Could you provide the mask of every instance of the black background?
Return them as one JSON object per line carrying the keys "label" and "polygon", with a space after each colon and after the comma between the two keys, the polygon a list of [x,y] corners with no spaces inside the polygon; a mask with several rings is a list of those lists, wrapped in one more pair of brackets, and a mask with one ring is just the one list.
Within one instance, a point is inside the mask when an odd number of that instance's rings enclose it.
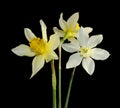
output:
{"label": "black background", "polygon": [[[19,106],[24,107],[28,107],[32,106],[35,108],[39,107],[40,108],[52,108],[52,97],[51,78],[51,74],[50,63],[46,63],[44,67],[30,80],[28,79],[31,75],[32,65],[31,65],[33,58],[25,57],[21,57],[17,56],[11,52],[12,48],[17,46],[22,43],[27,44],[28,43],[24,35],[24,28],[30,28],[36,35],[41,37],[41,28],[38,20],[42,19],[46,23],[47,27],[48,36],[53,33],[53,27],[56,26],[59,28],[58,20],[62,11],[64,15],[63,17],[66,21],[74,12],[79,12],[80,16],[79,20],[79,24],[85,27],[93,27],[93,31],[90,35],[99,34],[103,34],[104,38],[102,42],[98,47],[100,47],[109,51],[111,55],[107,60],[103,61],[95,61],[96,66],[95,67],[95,71],[93,75],[89,76],[82,67],[81,65],[77,68],[74,79],[70,99],[69,108],[78,108],[80,107],[85,108],[88,104],[90,108],[91,107],[96,107],[96,103],[101,106],[113,104],[110,102],[112,101],[111,97],[116,95],[110,90],[112,89],[116,90],[115,86],[118,79],[118,72],[115,66],[116,62],[113,59],[114,52],[116,52],[115,48],[117,41],[115,40],[118,35],[114,30],[114,29],[118,23],[116,14],[117,12],[117,6],[113,2],[95,1],[91,2],[91,1],[72,0],[70,1],[68,0],[64,1],[42,0],[38,2],[34,1],[30,2],[20,2],[6,3],[10,5],[8,6],[4,4],[4,8],[2,8],[1,22],[2,32],[3,32],[1,41],[2,45],[1,44],[2,55],[1,62],[3,66],[1,68],[1,78],[3,94],[4,94],[3,98],[3,102],[9,103],[9,106],[15,107]],[[65,65],[68,59],[70,54],[63,51],[62,60],[62,102],[64,106],[65,97],[67,92],[68,82],[69,82],[72,69],[65,70]],[[56,73],[58,66],[58,61],[55,61],[56,69]],[[110,101],[108,102],[107,101],[109,97]],[[57,49],[55,53],[58,53]],[[56,77],[58,78],[58,73]]]}

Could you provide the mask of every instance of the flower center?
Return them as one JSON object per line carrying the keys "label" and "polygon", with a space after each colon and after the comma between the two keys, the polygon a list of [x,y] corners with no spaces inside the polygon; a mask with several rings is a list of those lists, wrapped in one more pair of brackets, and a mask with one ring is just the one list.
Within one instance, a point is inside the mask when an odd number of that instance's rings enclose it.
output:
{"label": "flower center", "polygon": [[37,54],[42,54],[46,52],[47,52],[48,48],[47,47],[47,41],[46,43],[43,39],[37,38],[35,38],[31,40],[29,44],[30,44],[30,48]]}
{"label": "flower center", "polygon": [[79,23],[77,23],[76,26],[76,31],[79,31],[80,29]]}
{"label": "flower center", "polygon": [[92,54],[92,49],[87,47],[81,47],[80,50],[80,55],[86,58],[86,57],[90,57]]}
{"label": "flower center", "polygon": [[65,40],[69,38],[74,38],[77,32],[79,31],[80,27],[78,23],[77,23],[75,28],[74,29],[70,29],[66,31],[65,32],[65,38],[64,36]]}

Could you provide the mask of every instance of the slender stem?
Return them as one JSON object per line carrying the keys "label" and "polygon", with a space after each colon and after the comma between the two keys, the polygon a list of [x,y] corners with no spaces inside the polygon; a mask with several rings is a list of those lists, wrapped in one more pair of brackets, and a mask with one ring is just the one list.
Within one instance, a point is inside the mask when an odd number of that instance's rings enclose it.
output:
{"label": "slender stem", "polygon": [[61,93],[61,60],[62,56],[61,58],[62,54],[62,47],[61,49],[63,42],[64,44],[65,39],[63,37],[63,40],[62,38],[58,49],[59,51],[59,64],[58,77],[58,108],[62,108],[62,104]]}
{"label": "slender stem", "polygon": [[56,94],[56,76],[55,71],[54,60],[52,60],[51,63],[52,77],[52,88],[53,102],[53,108],[57,108]]}
{"label": "slender stem", "polygon": [[58,108],[61,108],[62,104],[61,99],[61,43],[59,46],[59,74],[58,78],[59,76],[58,82],[59,86],[58,87]]}
{"label": "slender stem", "polygon": [[76,66],[73,70],[69,84],[69,86],[67,94],[66,100],[64,108],[68,108],[68,104],[70,95],[72,84],[75,72],[76,68]]}

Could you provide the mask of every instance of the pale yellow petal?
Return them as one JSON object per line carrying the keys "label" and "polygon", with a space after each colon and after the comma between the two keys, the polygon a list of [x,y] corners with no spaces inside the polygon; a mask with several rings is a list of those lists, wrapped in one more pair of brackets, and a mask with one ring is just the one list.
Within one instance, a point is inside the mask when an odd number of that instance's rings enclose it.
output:
{"label": "pale yellow petal", "polygon": [[67,27],[67,23],[63,18],[63,13],[60,14],[59,24],[62,30],[65,31],[68,29],[65,27]]}
{"label": "pale yellow petal", "polygon": [[41,28],[42,32],[42,36],[45,41],[47,42],[47,28],[44,22],[42,21],[44,20],[40,20]]}
{"label": "pale yellow petal", "polygon": [[64,37],[65,34],[64,31],[60,30],[56,27],[54,27],[53,30],[56,35],[58,35],[58,37]]}
{"label": "pale yellow petal", "polygon": [[33,52],[29,46],[22,44],[20,44],[20,45],[12,49],[12,52],[17,55],[20,56],[26,56],[31,57],[35,56],[35,52]]}
{"label": "pale yellow petal", "polygon": [[25,36],[28,41],[30,41],[34,38],[36,38],[35,34],[28,28],[25,28],[24,31]]}
{"label": "pale yellow petal", "polygon": [[57,54],[53,51],[52,51],[48,53],[44,56],[46,60],[46,62],[50,62],[52,60],[58,60],[58,58]]}
{"label": "pale yellow petal", "polygon": [[68,28],[72,29],[76,29],[76,25],[78,21],[79,17],[79,13],[78,12],[74,13],[72,16],[71,15],[67,21],[67,24]]}
{"label": "pale yellow petal", "polygon": [[35,75],[36,75],[38,71],[40,71],[41,68],[43,68],[45,62],[44,58],[40,55],[39,56],[35,56],[32,62],[32,74],[30,78],[31,78]]}
{"label": "pale yellow petal", "polygon": [[60,39],[58,35],[56,34],[54,34],[50,36],[50,41],[49,39],[48,45],[51,46],[52,50],[54,50],[58,47],[60,43]]}

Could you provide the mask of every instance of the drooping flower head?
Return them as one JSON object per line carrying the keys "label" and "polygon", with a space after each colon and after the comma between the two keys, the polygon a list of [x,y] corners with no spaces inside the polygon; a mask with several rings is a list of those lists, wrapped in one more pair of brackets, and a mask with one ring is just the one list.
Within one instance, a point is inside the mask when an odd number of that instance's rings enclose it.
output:
{"label": "drooping flower head", "polygon": [[12,49],[12,52],[19,56],[23,56],[34,57],[33,61],[32,62],[32,72],[31,79],[44,65],[45,61],[48,62],[54,59],[56,59],[54,60],[58,59],[58,57],[56,53],[54,51],[58,46],[60,42],[59,37],[58,39],[58,35],[57,37],[56,34],[50,36],[50,40],[48,42],[47,36],[47,32],[46,30],[47,28],[44,22],[42,21],[44,20],[40,20],[40,22],[42,33],[42,38],[38,37],[35,36],[35,35],[30,29],[26,28],[24,29],[24,33],[26,38],[29,42],[29,46],[24,44],[20,44],[20,45]]}
{"label": "drooping flower head", "polygon": [[82,65],[83,67],[89,75],[92,75],[94,71],[95,67],[95,61],[94,63],[93,59],[98,60],[104,60],[108,58],[110,54],[109,53],[109,52],[105,50],[100,48],[96,48],[97,45],[102,42],[103,38],[104,37],[100,34],[101,35],[96,35],[89,37],[89,34],[92,30],[93,29],[88,27],[86,28],[81,27],[81,28],[77,35],[77,40],[71,41],[71,43],[64,43],[62,46],[65,51],[72,53],[75,53],[70,56],[68,61],[66,65],[66,68],[72,68],[78,66],[82,61]]}
{"label": "drooping flower head", "polygon": [[69,40],[75,39],[74,38],[79,30],[80,28],[79,23],[78,25],[79,13],[77,12],[75,13],[71,16],[70,16],[66,22],[63,18],[63,13],[61,13],[59,21],[59,24],[62,30],[60,30],[56,27],[54,27],[54,31],[56,34],[57,32],[59,36],[64,38],[62,39],[64,40],[68,39]]}

